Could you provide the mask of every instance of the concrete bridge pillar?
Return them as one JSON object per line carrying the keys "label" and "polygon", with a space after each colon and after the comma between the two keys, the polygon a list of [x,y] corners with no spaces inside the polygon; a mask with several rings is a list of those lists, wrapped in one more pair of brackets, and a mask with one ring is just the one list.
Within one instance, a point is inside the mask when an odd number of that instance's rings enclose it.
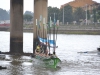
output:
{"label": "concrete bridge pillar", "polygon": [[23,53],[23,0],[10,0],[10,26],[11,24],[10,31],[10,52],[13,53]]}
{"label": "concrete bridge pillar", "polygon": [[[46,31],[47,30],[43,30],[44,26],[43,28],[43,21],[45,20],[45,23],[47,23],[47,18],[48,4],[48,0],[34,0],[34,38],[33,41],[34,41],[33,45],[34,43],[33,48],[33,54],[36,47],[36,43],[37,39],[36,40],[38,34],[40,37],[45,37],[46,39],[46,33],[45,35]],[[39,21],[41,16],[41,21],[40,28],[41,26],[40,30],[38,26],[36,26],[36,18],[38,22]],[[39,34],[38,32],[39,29]],[[44,34],[42,33],[45,32]],[[45,19],[44,19],[44,18],[45,18]]]}

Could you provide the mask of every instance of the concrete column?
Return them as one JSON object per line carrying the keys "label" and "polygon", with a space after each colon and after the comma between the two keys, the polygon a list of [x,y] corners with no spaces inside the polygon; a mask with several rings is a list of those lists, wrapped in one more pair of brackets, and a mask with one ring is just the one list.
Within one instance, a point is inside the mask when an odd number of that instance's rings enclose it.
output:
{"label": "concrete column", "polygon": [[13,53],[23,53],[23,0],[10,0],[10,27],[11,25],[10,30],[10,52]]}
{"label": "concrete column", "polygon": [[[34,0],[34,26],[33,27],[34,27],[34,40],[33,41],[34,41],[34,44],[33,44],[33,54],[36,47],[37,35],[41,37],[45,37],[46,38],[46,30],[43,30],[45,28],[43,27],[43,18],[45,18],[45,23],[47,23],[47,11],[48,11],[48,8],[47,7],[48,7],[48,0]],[[38,26],[36,27],[36,18],[38,22],[40,20],[40,15],[42,19],[41,19],[41,26],[40,27],[42,27],[39,29]],[[39,30],[39,34],[38,34],[38,30]],[[44,34],[43,33],[44,32]],[[43,36],[44,35],[44,36]]]}

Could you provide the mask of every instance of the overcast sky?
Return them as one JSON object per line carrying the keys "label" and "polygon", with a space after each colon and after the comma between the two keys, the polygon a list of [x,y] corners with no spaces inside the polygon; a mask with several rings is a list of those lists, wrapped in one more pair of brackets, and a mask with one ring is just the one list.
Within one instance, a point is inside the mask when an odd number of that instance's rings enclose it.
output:
{"label": "overcast sky", "polygon": [[[60,6],[71,1],[75,1],[73,0],[48,0],[48,6],[56,7],[60,8]],[[27,11],[32,11],[33,13],[33,1],[35,0],[24,0],[24,11],[29,10]],[[10,8],[10,0],[0,0],[0,8],[2,8],[6,10],[9,10]],[[92,0],[97,2],[100,3],[100,0]]]}

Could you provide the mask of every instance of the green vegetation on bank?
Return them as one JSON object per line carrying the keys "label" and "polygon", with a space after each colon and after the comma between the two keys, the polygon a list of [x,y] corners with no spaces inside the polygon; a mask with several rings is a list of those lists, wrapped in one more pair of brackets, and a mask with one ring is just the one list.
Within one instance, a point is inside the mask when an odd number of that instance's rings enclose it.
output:
{"label": "green vegetation on bank", "polygon": [[[48,23],[50,20],[50,16],[51,18],[51,19],[54,23],[54,17],[56,21],[57,20],[60,20],[58,21],[63,22],[63,17],[64,19],[64,21],[65,25],[68,21],[68,23],[72,23],[74,21],[78,22],[77,23],[85,20],[86,18],[86,11],[79,7],[80,8],[76,8],[76,9],[74,12],[71,6],[69,5],[67,5],[65,6],[60,9],[56,7],[53,7],[49,6],[48,9]],[[100,21],[100,6],[96,7],[98,8],[93,8],[93,10],[91,11],[87,10],[87,20],[90,20],[95,23],[98,21]],[[0,8],[0,20],[9,20],[10,18],[10,9],[9,11],[3,10],[5,9]],[[23,19],[26,21],[32,21],[34,17],[34,13],[30,11],[26,11],[23,15]],[[55,12],[55,16],[54,14]]]}
{"label": "green vegetation on bank", "polygon": [[[52,17],[51,20],[54,21],[54,16],[56,20],[60,20],[60,22],[63,22],[63,19],[65,24],[68,22],[69,23],[73,23],[71,22],[76,21],[78,23],[84,21],[85,23],[86,19],[86,11],[84,10],[80,7],[75,9],[75,11],[73,11],[72,7],[69,5],[67,5],[65,6],[60,9],[56,7],[48,7],[48,23],[50,21],[50,17]],[[89,11],[88,9],[87,12],[87,20],[91,21],[93,23],[97,23],[98,20],[100,23],[100,6],[96,7],[98,8],[93,8],[93,10]],[[55,12],[55,17],[54,15]]]}

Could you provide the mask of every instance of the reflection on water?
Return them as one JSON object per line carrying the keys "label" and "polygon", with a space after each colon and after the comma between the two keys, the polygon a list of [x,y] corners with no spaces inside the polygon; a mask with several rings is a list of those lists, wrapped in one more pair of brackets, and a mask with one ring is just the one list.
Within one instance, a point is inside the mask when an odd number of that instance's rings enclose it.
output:
{"label": "reflection on water", "polygon": [[[2,64],[0,65],[4,66],[3,65],[7,67],[7,69],[6,70],[1,70],[1,72],[0,73],[3,73],[1,74],[0,75],[26,75],[23,73],[26,73],[26,74],[30,72],[27,70],[30,70],[32,65],[32,64],[33,63],[29,62],[30,58],[31,57],[21,56],[7,55],[5,60],[2,60],[0,61],[1,64],[1,61],[2,61]],[[6,62],[10,64],[3,64],[3,62]],[[4,71],[4,73],[2,72]],[[28,71],[29,72],[27,72],[27,71]]]}
{"label": "reflection on water", "polygon": [[[36,65],[33,64],[37,62],[31,62],[31,57],[27,56],[18,56],[10,55],[6,55],[6,59],[0,59],[0,66],[8,67],[6,68],[8,69],[0,70],[0,75],[99,75],[100,73],[100,54],[96,49],[99,45],[100,47],[100,35],[69,35],[59,34],[57,38],[59,40],[57,41],[58,49],[56,51],[57,56],[62,60],[61,67],[59,67],[56,69],[47,68],[43,67],[40,67]],[[1,44],[0,45],[0,50],[6,52],[4,51],[9,51],[9,32],[0,32],[0,43],[3,43]],[[24,33],[24,52],[32,52],[33,47],[33,34],[31,33]]]}

